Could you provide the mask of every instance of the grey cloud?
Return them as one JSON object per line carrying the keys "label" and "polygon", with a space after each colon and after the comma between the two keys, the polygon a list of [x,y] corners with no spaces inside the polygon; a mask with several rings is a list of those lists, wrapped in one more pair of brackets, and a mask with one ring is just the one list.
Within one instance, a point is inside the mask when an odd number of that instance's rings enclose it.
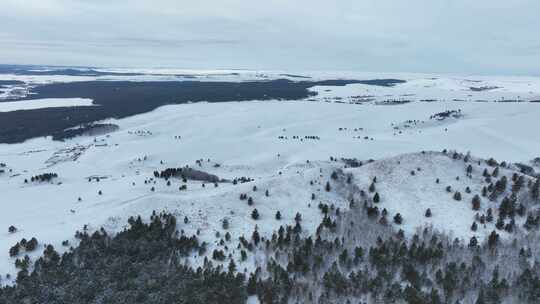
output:
{"label": "grey cloud", "polygon": [[2,31],[0,35],[0,59],[12,63],[58,64],[117,66],[166,66],[188,68],[220,68],[348,70],[472,73],[491,74],[537,74],[540,69],[540,39],[537,33],[540,23],[536,15],[540,8],[540,1],[534,0],[463,0],[443,1],[421,0],[402,1],[388,0],[295,0],[246,1],[242,0],[201,0],[197,1],[171,0],[118,0],[114,1],[92,0],[4,0],[0,12]]}

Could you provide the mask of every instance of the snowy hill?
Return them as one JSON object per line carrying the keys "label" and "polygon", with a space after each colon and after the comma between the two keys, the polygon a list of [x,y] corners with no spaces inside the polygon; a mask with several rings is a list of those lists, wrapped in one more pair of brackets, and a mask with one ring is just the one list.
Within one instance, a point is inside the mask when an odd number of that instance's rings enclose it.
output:
{"label": "snowy hill", "polygon": [[[368,189],[373,177],[377,177],[376,189],[381,198],[379,205],[391,215],[402,213],[403,222],[400,228],[410,235],[419,227],[429,225],[463,239],[476,235],[481,239],[493,229],[494,223],[480,225],[476,233],[469,230],[477,212],[471,210],[471,198],[486,186],[482,173],[486,162],[474,159],[472,178],[466,178],[466,164],[441,153],[419,153],[447,149],[468,152],[484,160],[491,158],[526,163],[539,155],[540,141],[538,132],[532,126],[540,111],[536,103],[415,102],[392,106],[370,104],[364,105],[301,101],[288,102],[266,101],[211,104],[203,103],[166,106],[149,113],[118,120],[106,120],[119,126],[119,131],[96,137],[76,137],[62,142],[41,138],[11,145],[0,145],[0,162],[6,164],[0,176],[3,211],[0,215],[5,230],[0,235],[0,273],[14,272],[13,259],[8,256],[8,249],[22,239],[36,237],[41,244],[31,257],[37,256],[47,242],[65,251],[62,241],[76,242],[72,235],[86,224],[89,232],[103,226],[109,231],[121,231],[130,215],[149,216],[153,210],[166,210],[188,221],[178,226],[187,233],[200,232],[200,238],[213,246],[220,240],[215,235],[221,228],[224,219],[228,219],[232,238],[251,234],[256,225],[263,235],[268,235],[284,224],[293,224],[296,213],[301,213],[305,235],[313,233],[322,219],[318,205],[323,203],[347,210],[351,191],[363,190],[370,196]],[[169,187],[165,179],[155,178],[153,172],[187,165],[230,181],[217,184],[171,178]],[[430,122],[398,133],[394,126],[406,120],[429,121],[432,114],[460,108],[464,116],[457,119]],[[331,180],[331,173],[339,169],[353,175],[357,190]],[[50,182],[32,182],[30,178],[45,173],[59,174]],[[360,168],[345,168],[342,157],[364,161]],[[491,206],[495,211],[498,203],[489,203],[483,197],[479,214]],[[231,180],[248,176],[254,181],[233,185]],[[500,169],[510,179],[517,168]],[[253,205],[239,198],[242,193],[253,199]],[[256,207],[261,217],[255,221],[250,214]],[[453,197],[454,191],[460,191],[463,200],[457,202]],[[7,233],[9,225],[17,227],[17,233]],[[432,210],[432,218],[424,217],[427,208]],[[332,191],[325,191],[326,182],[332,183]],[[282,216],[281,221],[274,218],[278,210]],[[445,189],[451,185],[451,194]]]}

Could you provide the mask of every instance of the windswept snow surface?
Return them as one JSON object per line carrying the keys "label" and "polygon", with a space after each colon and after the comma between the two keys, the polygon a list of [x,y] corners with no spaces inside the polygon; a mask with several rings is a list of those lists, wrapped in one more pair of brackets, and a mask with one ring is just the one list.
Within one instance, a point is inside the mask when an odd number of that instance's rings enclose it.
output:
{"label": "windswept snow surface", "polygon": [[44,108],[61,107],[88,106],[93,106],[91,99],[81,98],[47,98],[45,99],[39,99],[29,100],[10,102],[0,102],[0,112],[7,112],[21,110],[27,110]]}
{"label": "windswept snow surface", "polygon": [[[210,243],[209,253],[217,240],[215,233],[222,230],[222,219],[228,218],[233,239],[243,235],[250,236],[256,224],[261,234],[268,235],[282,224],[293,224],[296,212],[302,213],[304,233],[313,233],[322,218],[316,204],[323,202],[347,209],[347,199],[337,191],[325,192],[324,186],[333,170],[343,167],[343,163],[329,161],[330,156],[376,161],[359,168],[345,170],[353,174],[360,188],[366,189],[372,176],[377,176],[382,205],[393,214],[400,211],[404,216],[403,229],[412,234],[417,227],[432,224],[439,230],[450,231],[457,237],[468,238],[474,213],[470,208],[470,197],[466,193],[462,202],[455,202],[444,189],[447,182],[462,191],[466,181],[456,182],[455,177],[464,174],[464,165],[438,153],[420,154],[422,150],[440,151],[446,148],[470,153],[477,157],[519,162],[527,162],[540,155],[540,134],[539,130],[540,104],[528,103],[463,102],[459,101],[415,102],[399,105],[354,104],[303,100],[299,101],[266,101],[188,104],[165,106],[151,112],[124,119],[105,121],[119,125],[120,131],[97,137],[79,137],[63,142],[55,142],[47,138],[34,139],[20,144],[0,144],[0,163],[7,164],[0,176],[0,273],[17,273],[7,250],[22,238],[37,238],[41,245],[30,257],[34,257],[43,250],[43,243],[50,243],[60,250],[67,250],[60,245],[64,239],[76,244],[73,234],[87,224],[91,231],[102,226],[111,231],[121,230],[130,215],[148,216],[154,210],[167,210],[178,215],[180,228],[190,234],[200,230],[200,238]],[[153,171],[187,165],[230,180],[244,175],[255,180],[244,184],[219,183],[219,187],[188,180],[187,191],[179,191],[182,180],[173,179],[170,187],[162,178],[152,182]],[[463,117],[435,122],[428,119],[435,113],[461,109]],[[32,176],[48,172],[57,173],[59,177],[51,183],[24,183]],[[414,127],[397,130],[395,126],[410,120],[419,121]],[[249,207],[246,201],[238,200],[241,192],[253,197],[254,206]],[[355,91],[360,86],[332,87],[334,94],[340,90]],[[250,215],[256,207],[262,217],[255,222]],[[433,218],[427,219],[422,215],[428,206],[433,212]],[[11,234],[6,231],[9,225],[17,226],[18,232]],[[409,172],[420,166],[422,170],[413,177],[408,176]],[[241,270],[251,265],[249,260],[238,265]],[[274,218],[278,210],[284,216],[280,222]],[[480,228],[476,235],[481,237],[487,232]],[[434,184],[435,178],[441,178],[441,185]],[[99,182],[87,179],[100,176]],[[316,201],[311,200],[311,193],[316,193]],[[184,224],[183,217],[188,216],[189,222]],[[304,136],[314,136],[319,139],[309,139]],[[202,159],[200,167],[194,162]],[[263,194],[268,188],[270,196]]]}

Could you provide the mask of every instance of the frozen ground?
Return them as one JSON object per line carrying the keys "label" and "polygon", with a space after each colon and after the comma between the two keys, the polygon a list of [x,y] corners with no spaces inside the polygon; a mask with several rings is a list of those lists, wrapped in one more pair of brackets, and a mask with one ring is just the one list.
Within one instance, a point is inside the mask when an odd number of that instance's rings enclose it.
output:
{"label": "frozen ground", "polygon": [[21,101],[9,102],[4,102],[0,103],[0,112],[7,112],[21,110],[25,110],[45,108],[58,107],[86,106],[93,106],[91,99],[81,98],[49,98],[45,99],[38,99]]}
{"label": "frozen ground", "polygon": [[[405,219],[403,227],[410,234],[418,227],[429,224],[463,239],[472,236],[469,228],[474,215],[470,208],[468,195],[462,203],[456,203],[444,190],[445,183],[437,186],[433,181],[438,178],[460,189],[466,186],[465,181],[455,182],[454,177],[464,174],[464,165],[437,153],[420,154],[420,151],[453,149],[482,158],[492,157],[512,162],[527,162],[540,155],[539,104],[525,102],[517,103],[455,101],[452,95],[444,95],[439,87],[428,95],[441,96],[437,102],[414,102],[398,105],[378,105],[374,103],[341,103],[339,97],[362,95],[364,91],[386,98],[394,88],[375,88],[358,85],[315,89],[322,95],[312,101],[266,101],[186,104],[162,107],[152,112],[120,120],[108,120],[120,126],[120,130],[105,136],[77,138],[63,142],[54,142],[46,138],[33,139],[20,144],[0,145],[0,163],[7,164],[0,176],[0,274],[16,273],[8,249],[22,238],[36,237],[41,244],[50,243],[60,250],[63,239],[75,242],[72,234],[86,224],[91,231],[102,226],[111,231],[120,231],[130,215],[148,215],[154,210],[167,210],[178,215],[180,228],[191,234],[199,228],[203,240],[214,244],[224,218],[230,220],[230,231],[234,239],[243,234],[250,236],[256,224],[262,234],[268,234],[283,224],[292,224],[296,211],[302,214],[305,233],[312,233],[322,218],[316,204],[323,202],[345,208],[349,205],[345,197],[334,191],[326,192],[324,186],[333,170],[343,167],[343,163],[329,161],[329,156],[377,160],[358,169],[345,169],[353,174],[359,187],[366,190],[373,175],[378,177],[383,206],[392,213],[401,212]],[[174,179],[169,187],[163,179],[152,181],[153,171],[186,165],[200,169],[227,179],[244,176],[254,178],[253,182],[242,184],[220,183],[218,187],[193,181],[187,182],[187,191],[179,191],[182,180]],[[24,183],[32,176],[48,172],[56,173],[60,176],[51,183]],[[434,113],[461,109],[462,117],[437,121],[429,120]],[[404,84],[404,91],[419,92],[423,81]],[[241,192],[253,197],[254,205],[250,207],[238,198]],[[461,93],[460,86],[444,82],[445,91]],[[493,89],[500,94],[517,94],[524,88],[517,90]],[[407,121],[418,121],[411,128],[395,128]],[[431,208],[434,215],[431,220],[422,216],[426,208]],[[256,221],[249,215],[256,207],[262,217]],[[414,178],[403,178],[416,168],[423,168]],[[10,235],[7,230],[9,225],[17,226],[18,232]],[[239,269],[250,268],[249,261],[238,265]],[[284,218],[278,222],[274,216],[279,210]],[[476,192],[478,184],[474,179],[470,184]],[[100,181],[88,181],[89,177],[100,177]],[[482,237],[486,231],[479,229],[478,236]],[[316,193],[316,201],[311,200],[311,193]],[[183,224],[184,216],[188,217],[189,223]],[[202,158],[201,167],[195,163]]]}

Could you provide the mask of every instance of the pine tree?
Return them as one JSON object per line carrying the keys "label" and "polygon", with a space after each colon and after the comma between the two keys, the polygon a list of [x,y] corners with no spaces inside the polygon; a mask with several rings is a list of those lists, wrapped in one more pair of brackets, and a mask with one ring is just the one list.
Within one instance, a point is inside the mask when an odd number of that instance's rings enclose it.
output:
{"label": "pine tree", "polygon": [[251,214],[251,216],[254,220],[258,220],[260,216],[258,210],[256,209],[254,209]]}
{"label": "pine tree", "polygon": [[492,231],[488,238],[488,246],[491,248],[495,248],[497,245],[499,241],[499,235],[494,231]]}
{"label": "pine tree", "polygon": [[275,216],[276,220],[281,220],[282,217],[280,211],[277,211]]}
{"label": "pine tree", "polygon": [[226,217],[225,219],[223,219],[222,223],[222,227],[225,231],[226,230],[229,228],[229,221]]}
{"label": "pine tree", "polygon": [[477,195],[475,195],[472,200],[472,209],[476,211],[480,209],[481,204],[481,200],[479,196]]}
{"label": "pine tree", "polygon": [[487,211],[486,221],[488,222],[492,222],[493,220],[493,212],[491,208],[490,207]]}
{"label": "pine tree", "polygon": [[432,212],[430,208],[428,208],[425,213],[425,217],[430,218],[432,216]]}
{"label": "pine tree", "polygon": [[502,230],[504,227],[504,220],[500,217],[499,217],[495,225],[495,226],[498,230]]}
{"label": "pine tree", "polygon": [[478,241],[476,237],[474,236],[472,237],[471,238],[468,246],[469,248],[473,248],[477,246],[478,246]]}
{"label": "pine tree", "polygon": [[375,184],[376,183],[372,182],[368,189],[370,193],[371,191],[372,193],[375,192],[376,189]]}
{"label": "pine tree", "polygon": [[246,286],[246,290],[248,295],[255,295],[257,292],[257,282],[256,275],[253,273],[251,273]]}
{"label": "pine tree", "polygon": [[400,213],[397,213],[394,217],[394,222],[399,225],[402,224],[403,219]]}
{"label": "pine tree", "polygon": [[375,203],[379,203],[380,201],[380,197],[378,192],[376,193],[375,194],[373,198],[373,202]]}
{"label": "pine tree", "polygon": [[456,191],[453,197],[455,199],[453,200],[460,201],[461,201],[462,197],[460,192],[458,191]]}
{"label": "pine tree", "polygon": [[537,178],[536,181],[532,187],[531,191],[531,195],[532,199],[537,201],[540,200],[540,178]]}
{"label": "pine tree", "polygon": [[232,274],[236,271],[236,264],[235,264],[233,259],[231,259],[228,266],[228,272]]}
{"label": "pine tree", "polygon": [[14,226],[12,225],[8,227],[8,232],[11,233],[15,233],[17,230],[18,229]]}
{"label": "pine tree", "polygon": [[260,236],[256,228],[253,232],[252,237],[253,243],[254,241],[255,246],[257,246],[260,241]]}
{"label": "pine tree", "polygon": [[477,227],[478,229],[476,222],[473,222],[472,226],[471,224],[471,229],[473,232],[477,231]]}
{"label": "pine tree", "polygon": [[331,187],[329,182],[327,182],[325,187],[325,191],[328,192],[332,191],[331,190]]}

